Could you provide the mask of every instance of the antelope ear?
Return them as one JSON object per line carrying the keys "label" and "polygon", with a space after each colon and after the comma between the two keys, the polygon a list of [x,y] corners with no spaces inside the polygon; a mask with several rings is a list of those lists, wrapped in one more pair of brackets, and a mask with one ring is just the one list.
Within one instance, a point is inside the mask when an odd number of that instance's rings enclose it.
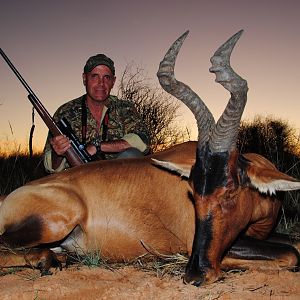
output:
{"label": "antelope ear", "polygon": [[296,179],[281,172],[274,168],[266,168],[258,167],[250,163],[246,171],[252,185],[262,193],[270,194],[271,195],[276,193],[276,191],[283,191],[300,190],[300,181]]}
{"label": "antelope ear", "polygon": [[160,166],[160,167],[169,171],[174,172],[178,174],[182,177],[189,178],[191,169],[191,165],[185,164],[174,163],[167,161],[162,161],[152,158],[152,163],[155,165]]}

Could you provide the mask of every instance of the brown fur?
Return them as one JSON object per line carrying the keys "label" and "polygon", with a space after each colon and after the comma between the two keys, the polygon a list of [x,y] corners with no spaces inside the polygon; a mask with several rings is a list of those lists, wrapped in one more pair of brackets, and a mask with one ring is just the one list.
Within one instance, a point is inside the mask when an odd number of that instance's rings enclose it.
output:
{"label": "brown fur", "polygon": [[[212,193],[198,192],[202,190],[196,185],[200,183],[204,186],[207,186],[197,178],[193,178],[192,183],[195,202],[195,208],[198,227],[198,231],[203,229],[205,225],[207,229],[207,236],[203,244],[194,249],[188,267],[186,275],[186,281],[207,282],[215,281],[220,276],[221,261],[227,249],[229,249],[241,232],[245,232],[248,236],[260,239],[266,239],[275,225],[281,204],[279,200],[274,196],[260,193],[253,185],[253,181],[259,187],[262,183],[266,184],[277,185],[272,182],[278,180],[287,181],[287,187],[290,181],[297,182],[297,188],[299,189],[299,181],[284,174],[279,172],[269,161],[257,154],[245,154],[244,156],[248,161],[240,161],[238,151],[232,150],[229,155],[225,170],[226,178],[222,184],[213,186]],[[297,264],[298,260],[296,252],[290,254],[288,249],[285,255],[283,250],[282,255],[276,254],[277,260],[284,264],[292,263]],[[194,243],[199,245],[201,236],[197,235],[195,239]],[[196,177],[195,172],[191,176]],[[208,266],[203,269],[203,265]],[[215,172],[218,170],[211,169]]]}
{"label": "brown fur", "polygon": [[[86,252],[100,250],[102,255],[111,260],[129,260],[147,252],[140,242],[141,241],[163,254],[169,254],[179,252],[191,253],[195,227],[195,212],[191,196],[192,191],[188,183],[180,177],[152,165],[150,156],[145,158],[107,161],[101,161],[79,166],[57,174],[52,175],[30,183],[16,190],[6,197],[0,209],[0,233],[4,235],[8,227],[14,224],[16,229],[21,221],[34,215],[39,215],[41,219],[41,237],[37,242],[23,245],[25,247],[31,247],[49,243],[60,242],[64,248],[70,251]],[[262,199],[257,191],[249,189],[240,192],[244,194],[243,199],[235,209],[234,216],[229,208],[230,202],[224,202],[221,193],[218,197],[221,211],[226,214],[228,209],[228,229],[234,219],[237,230],[241,230],[243,226],[238,221],[242,212],[243,220],[252,223],[249,227],[247,233],[256,237],[265,237],[271,231],[278,209],[268,196]],[[195,160],[196,142],[188,142],[174,147],[161,153],[153,155],[156,159],[172,161],[176,163],[192,166]],[[225,237],[217,235],[213,239],[222,239]]]}

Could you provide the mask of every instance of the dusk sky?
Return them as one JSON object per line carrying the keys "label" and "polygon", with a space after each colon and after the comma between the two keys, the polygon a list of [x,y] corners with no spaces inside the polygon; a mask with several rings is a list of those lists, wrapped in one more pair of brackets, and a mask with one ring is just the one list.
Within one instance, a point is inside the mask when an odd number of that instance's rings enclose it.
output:
{"label": "dusk sky", "polygon": [[[31,0],[21,1],[1,1],[0,20],[0,46],[5,52],[51,114],[62,104],[85,93],[82,83],[82,71],[87,58],[98,53],[104,53],[114,60],[117,71],[117,78],[128,64],[133,62],[138,66],[143,68],[154,84],[158,83],[156,75],[159,63],[170,45],[186,30],[191,30],[178,57],[175,72],[176,78],[190,86],[205,102],[217,119],[224,109],[230,96],[224,88],[215,82],[215,75],[209,72],[210,58],[219,46],[240,29],[245,30],[232,54],[231,64],[238,74],[248,81],[249,90],[247,103],[243,119],[251,120],[256,115],[271,116],[285,120],[293,127],[300,129],[299,107],[300,99],[299,87],[300,53],[300,0],[217,0],[213,1],[195,0],[160,0],[144,1],[140,0],[88,1],[54,1]],[[0,56],[0,150],[7,146],[9,141],[14,141],[23,146],[27,145],[31,121],[31,106],[25,90]],[[34,137],[34,146],[39,149],[43,146],[48,130],[36,113],[36,129]],[[197,137],[196,123],[192,114],[182,105],[181,125],[192,128],[192,139]]]}

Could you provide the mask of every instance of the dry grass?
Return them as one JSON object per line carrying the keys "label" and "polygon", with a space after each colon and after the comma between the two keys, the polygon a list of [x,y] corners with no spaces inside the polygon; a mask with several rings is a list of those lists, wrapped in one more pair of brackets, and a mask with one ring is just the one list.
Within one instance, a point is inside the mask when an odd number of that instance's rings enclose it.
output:
{"label": "dry grass", "polygon": [[175,277],[181,277],[184,275],[185,269],[188,259],[187,255],[182,254],[168,255],[164,255],[163,257],[159,257],[152,254],[146,254],[146,255],[139,257],[130,263],[132,266],[138,269],[147,272],[155,273],[157,277],[161,278],[165,276],[165,275],[169,275]]}
{"label": "dry grass", "polygon": [[140,242],[147,251],[147,253],[136,258],[134,260],[114,263],[110,262],[106,259],[101,256],[101,252],[97,251],[89,253],[85,253],[81,248],[74,253],[67,253],[67,264],[75,265],[78,269],[83,266],[87,266],[90,268],[99,267],[115,271],[126,266],[132,266],[137,269],[146,272],[150,272],[161,278],[166,275],[177,276],[183,276],[186,265],[188,261],[187,255],[180,254],[170,255],[165,255],[160,253],[154,249],[147,245],[142,241]]}
{"label": "dry grass", "polygon": [[141,271],[149,272],[155,275],[160,278],[164,277],[166,275],[181,277],[184,275],[185,268],[188,261],[188,257],[182,254],[178,254],[161,257],[148,253],[130,261],[113,263],[115,262],[109,262],[101,257],[98,251],[97,253],[91,253],[84,255],[68,254],[68,263],[76,267],[76,268],[80,268],[84,266],[88,266],[90,268],[98,267],[106,269],[113,271],[117,271],[122,268],[126,266],[131,266]]}

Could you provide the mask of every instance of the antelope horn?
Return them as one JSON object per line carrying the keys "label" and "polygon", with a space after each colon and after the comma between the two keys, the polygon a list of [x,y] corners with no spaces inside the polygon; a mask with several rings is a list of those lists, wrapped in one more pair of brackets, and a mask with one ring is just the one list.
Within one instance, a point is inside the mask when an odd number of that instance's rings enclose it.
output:
{"label": "antelope horn", "polygon": [[185,39],[189,32],[187,31],[177,39],[172,45],[164,57],[160,64],[157,74],[160,84],[163,89],[180,100],[192,111],[195,116],[197,123],[199,135],[198,136],[198,144],[202,146],[208,141],[211,129],[215,124],[213,116],[209,110],[204,103],[196,93],[192,91],[190,87],[181,82],[176,80],[174,73],[175,62],[180,49]]}
{"label": "antelope horn", "polygon": [[231,93],[231,97],[223,113],[217,122],[209,142],[209,147],[212,152],[222,152],[229,151],[235,147],[241,118],[247,99],[247,93],[248,89],[247,85],[247,81],[234,72],[230,65],[230,55],[236,43],[243,32],[243,30],[241,30],[234,35],[217,50],[211,59],[212,67],[208,70],[216,74],[216,81],[226,88]]}

